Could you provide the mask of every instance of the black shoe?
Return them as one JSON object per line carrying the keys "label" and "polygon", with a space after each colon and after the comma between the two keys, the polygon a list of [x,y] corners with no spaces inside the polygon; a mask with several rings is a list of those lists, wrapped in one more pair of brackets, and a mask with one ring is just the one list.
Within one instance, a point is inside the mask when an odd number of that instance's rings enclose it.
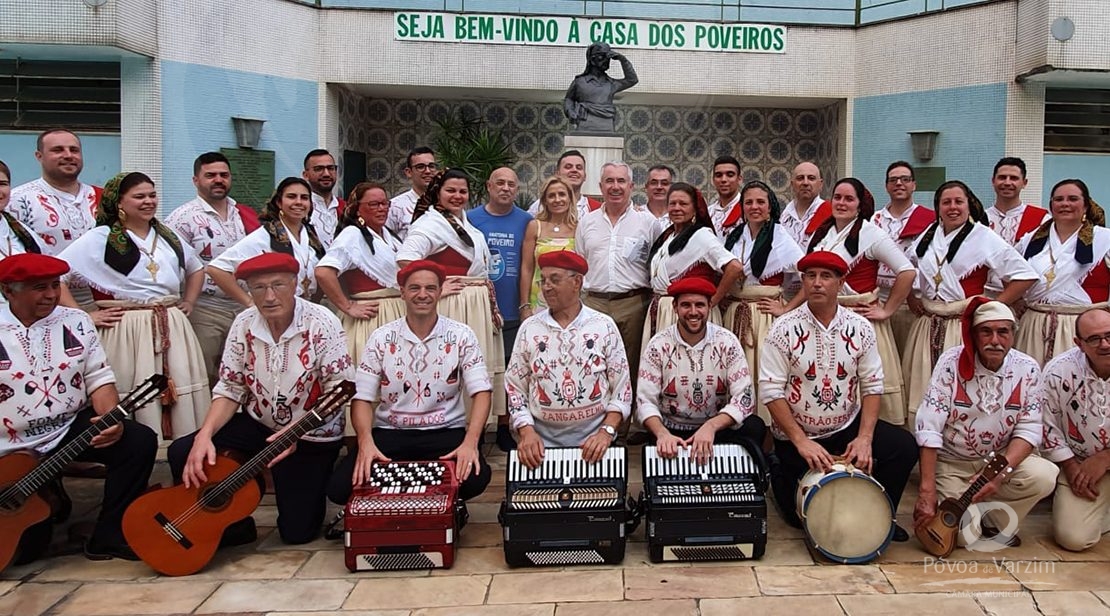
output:
{"label": "black shoe", "polygon": [[504,424],[499,424],[497,428],[497,434],[496,439],[498,447],[501,451],[506,452],[516,449],[517,444],[512,435],[509,426]]}
{"label": "black shoe", "polygon": [[337,540],[342,538],[345,531],[345,526],[343,525],[344,517],[344,511],[340,510],[332,521],[325,527],[324,538],[328,540]]}
{"label": "black shoe", "polygon": [[[981,537],[985,539],[993,539],[1001,533],[1000,529],[984,523],[981,526]],[[1010,547],[1019,547],[1022,543],[1020,537],[1016,534],[1006,538],[1005,546]]]}
{"label": "black shoe", "polygon": [[892,537],[892,541],[901,543],[909,541],[909,535],[907,531],[899,525],[895,524],[894,528],[894,532]]}
{"label": "black shoe", "polygon": [[223,533],[219,546],[221,548],[243,545],[255,542],[257,539],[257,530],[254,518],[249,516],[248,517],[238,521],[228,526]]}
{"label": "black shoe", "polygon": [[139,557],[126,543],[112,544],[102,544],[95,542],[90,538],[84,545],[84,554],[87,559],[95,561],[104,561],[114,559],[120,559],[130,561],[140,561]]}

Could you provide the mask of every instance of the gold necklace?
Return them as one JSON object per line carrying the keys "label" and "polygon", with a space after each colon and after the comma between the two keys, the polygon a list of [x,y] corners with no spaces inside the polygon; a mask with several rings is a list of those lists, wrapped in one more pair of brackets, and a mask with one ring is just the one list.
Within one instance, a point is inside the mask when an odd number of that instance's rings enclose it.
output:
{"label": "gold necklace", "polygon": [[1050,239],[1048,248],[1050,263],[1050,268],[1044,275],[1046,283],[1046,288],[1050,287],[1056,278],[1056,259],[1053,252]]}
{"label": "gold necklace", "polygon": [[136,245],[139,249],[141,253],[147,257],[149,261],[145,269],[151,274],[153,282],[157,283],[157,275],[160,269],[160,267],[155,260],[154,254],[156,252],[159,236],[158,232],[152,228],[150,232],[154,233],[155,236],[149,251],[136,241]]}
{"label": "gold necklace", "polygon": [[947,258],[947,254],[943,259],[938,255],[934,254],[938,270],[937,271],[932,278],[935,286],[936,298],[939,299],[939,288],[943,280],[942,269]]}

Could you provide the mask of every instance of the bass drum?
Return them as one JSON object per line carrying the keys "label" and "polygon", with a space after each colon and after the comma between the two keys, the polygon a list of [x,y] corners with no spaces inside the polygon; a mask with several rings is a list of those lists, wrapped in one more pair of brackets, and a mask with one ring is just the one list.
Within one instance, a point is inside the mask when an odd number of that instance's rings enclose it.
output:
{"label": "bass drum", "polygon": [[817,551],[830,560],[845,564],[863,564],[877,558],[890,544],[895,528],[895,509],[884,488],[870,475],[838,459],[828,472],[811,470],[804,475],[799,484],[796,496],[796,507],[809,543]]}

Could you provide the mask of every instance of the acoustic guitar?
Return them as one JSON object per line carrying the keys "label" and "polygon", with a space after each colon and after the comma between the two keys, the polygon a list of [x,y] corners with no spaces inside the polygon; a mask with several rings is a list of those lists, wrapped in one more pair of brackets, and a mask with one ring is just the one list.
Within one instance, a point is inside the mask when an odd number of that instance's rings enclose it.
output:
{"label": "acoustic guitar", "polygon": [[344,381],[323,395],[305,415],[281,432],[279,436],[243,465],[228,456],[217,455],[215,464],[206,468],[207,483],[187,487],[180,485],[169,488],[156,488],[139,497],[127,508],[122,521],[122,530],[128,544],[137,555],[152,568],[160,573],[171,576],[190,575],[204,568],[211,561],[226,527],[252,514],[261,500],[262,492],[254,478],[266,468],[270,462],[308,432],[321,426],[342,410],[355,393],[354,382]]}
{"label": "acoustic guitar", "polygon": [[56,479],[69,464],[90,447],[93,438],[116,425],[152,401],[166,389],[168,380],[165,376],[156,374],[145,380],[111,410],[101,416],[75,438],[43,459],[31,450],[13,452],[0,458],[0,570],[5,569],[15,558],[19,542],[24,532],[33,525],[43,522],[51,516],[51,504],[39,493],[42,488]]}
{"label": "acoustic guitar", "polygon": [[956,547],[960,520],[970,505],[975,494],[1001,472],[1011,470],[1005,455],[994,453],[987,459],[988,463],[979,476],[959,498],[947,498],[938,504],[936,515],[915,529],[915,535],[927,552],[936,557],[947,558]]}

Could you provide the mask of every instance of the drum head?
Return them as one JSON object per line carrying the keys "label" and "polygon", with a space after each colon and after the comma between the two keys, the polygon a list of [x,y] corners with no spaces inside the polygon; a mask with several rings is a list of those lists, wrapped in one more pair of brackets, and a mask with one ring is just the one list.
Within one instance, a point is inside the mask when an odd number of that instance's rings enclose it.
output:
{"label": "drum head", "polygon": [[889,499],[879,484],[868,476],[854,475],[842,475],[829,478],[821,485],[812,487],[806,499],[803,523],[808,537],[815,548],[830,559],[846,563],[866,562],[876,557],[889,544],[893,531],[893,510]]}

